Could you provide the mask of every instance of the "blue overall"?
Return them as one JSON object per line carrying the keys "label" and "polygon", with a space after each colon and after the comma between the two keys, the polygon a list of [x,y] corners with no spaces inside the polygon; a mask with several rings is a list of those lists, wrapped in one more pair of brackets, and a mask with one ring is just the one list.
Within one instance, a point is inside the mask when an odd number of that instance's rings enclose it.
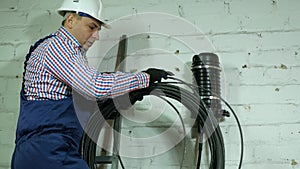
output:
{"label": "blue overall", "polygon": [[[16,144],[11,164],[11,169],[87,169],[89,168],[83,159],[82,159],[79,151],[81,138],[83,133],[83,129],[76,115],[72,96],[65,99],[57,100],[48,100],[34,101],[26,99],[24,93],[24,77],[23,79],[22,89],[20,95],[20,112],[17,126],[16,139]],[[25,66],[33,50],[44,40],[54,35],[52,35],[37,42],[30,50],[26,57]]]}

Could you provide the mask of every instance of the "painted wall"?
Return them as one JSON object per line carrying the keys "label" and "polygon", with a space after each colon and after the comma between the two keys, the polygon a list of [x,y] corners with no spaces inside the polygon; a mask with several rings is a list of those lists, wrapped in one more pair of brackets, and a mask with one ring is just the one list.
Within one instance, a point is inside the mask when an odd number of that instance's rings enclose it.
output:
{"label": "painted wall", "polygon": [[[175,76],[188,82],[192,79],[190,70],[192,55],[203,52],[212,52],[217,53],[222,64],[222,95],[230,104],[236,112],[243,127],[245,148],[243,165],[243,169],[277,169],[288,168],[295,169],[300,168],[300,148],[299,144],[300,134],[300,98],[299,94],[300,86],[300,13],[299,9],[300,1],[296,0],[184,0],[121,0],[102,0],[105,7],[105,18],[113,26],[111,30],[102,30],[100,34],[101,40],[87,53],[91,65],[103,71],[111,71],[114,64],[117,42],[121,34],[127,34],[129,38],[128,49],[127,71],[138,71],[150,67],[158,67],[167,69],[175,73]],[[1,53],[0,62],[0,169],[10,169],[10,160],[14,145],[15,131],[19,108],[19,92],[21,84],[23,68],[23,62],[30,45],[43,36],[53,32],[60,26],[61,19],[54,10],[60,6],[61,0],[1,0],[0,5],[0,49]],[[124,135],[131,139],[123,140],[120,151],[128,156],[123,158],[126,168],[139,169],[162,168],[179,168],[180,161],[182,154],[182,143],[178,144],[170,139],[183,132],[179,123],[172,126],[177,118],[172,109],[155,98],[148,97],[142,102],[138,102],[133,113],[124,113],[125,117],[122,130]],[[226,147],[226,169],[237,168],[240,142],[236,123],[233,116],[220,123]],[[193,168],[193,153],[194,139],[189,139],[186,158],[183,168]],[[134,138],[150,138],[160,135],[168,129],[172,130],[170,135],[163,136],[155,140],[150,144],[131,142]],[[184,119],[189,122],[189,115],[180,104],[174,103],[182,110]],[[144,158],[132,158],[139,153],[143,155],[153,154]],[[168,145],[175,145],[169,150],[164,150]],[[161,109],[157,109],[156,104],[161,104]],[[203,160],[203,168],[207,161]],[[145,12],[153,12],[142,15]]]}

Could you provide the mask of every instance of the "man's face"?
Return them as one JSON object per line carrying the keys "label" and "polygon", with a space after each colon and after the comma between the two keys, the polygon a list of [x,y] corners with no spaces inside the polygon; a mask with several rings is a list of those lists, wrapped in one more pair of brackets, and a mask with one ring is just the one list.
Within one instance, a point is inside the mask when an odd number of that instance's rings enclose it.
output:
{"label": "man's face", "polygon": [[99,34],[100,33],[96,32],[94,34],[93,33],[91,37],[90,35],[90,38],[82,45],[86,52],[90,47],[91,47],[96,40],[99,40]]}
{"label": "man's face", "polygon": [[78,41],[81,45],[88,49],[94,42],[94,41],[99,40],[99,32],[101,28],[101,24],[94,19],[86,17],[81,17],[81,19],[77,18],[79,17],[74,15],[76,14],[70,14],[66,21],[66,26],[70,32]]}

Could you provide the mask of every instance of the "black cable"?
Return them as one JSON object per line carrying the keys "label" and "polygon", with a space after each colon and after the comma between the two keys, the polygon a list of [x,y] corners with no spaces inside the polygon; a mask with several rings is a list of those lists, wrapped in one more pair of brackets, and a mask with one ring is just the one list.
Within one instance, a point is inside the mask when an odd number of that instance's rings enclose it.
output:
{"label": "black cable", "polygon": [[196,165],[196,169],[200,168],[201,161],[202,155],[203,140],[203,133],[201,129],[200,129],[198,125],[198,130],[199,132],[200,130],[199,135],[198,141],[199,139],[198,147],[199,145],[198,152],[198,156]]}
{"label": "black cable", "polygon": [[182,159],[180,165],[180,169],[182,168],[185,158],[186,150],[186,130],[184,122],[182,116],[181,117],[180,113],[176,107],[168,100],[160,96],[157,96],[166,102],[175,110],[177,114],[180,119],[183,130],[184,140],[183,152]]}
{"label": "black cable", "polygon": [[[162,83],[153,85],[146,89],[140,91],[144,95],[155,94],[155,92],[150,92],[157,89],[162,91],[166,97],[172,98],[182,103],[190,112],[198,117],[197,124],[203,128],[205,122],[208,117],[208,112],[198,95],[196,93],[192,93],[184,89],[177,86]],[[87,130],[91,130],[93,131],[88,131],[83,140],[83,146],[84,148],[83,153],[83,157],[91,168],[94,167],[95,161],[95,154],[96,144],[93,140],[98,137],[104,122],[105,122],[105,117],[111,114],[112,111],[116,111],[112,101],[108,102],[110,103],[102,104],[105,106],[99,106],[101,112],[94,113],[92,117],[88,123]],[[216,130],[210,132],[210,128],[205,128],[205,133],[212,133],[208,140],[210,147],[211,156],[211,160],[210,169],[224,169],[224,159],[225,155],[223,141],[221,132],[219,126],[216,126]],[[210,125],[215,126],[212,122]],[[211,119],[207,119],[211,121]]]}
{"label": "black cable", "polygon": [[[164,98],[160,96],[157,96],[169,104],[176,112],[180,119],[184,133],[184,136],[186,136],[186,132],[185,127],[182,116],[180,114],[178,110],[171,102]],[[114,151],[121,165],[122,169],[125,169],[124,165],[116,147],[114,145]],[[182,160],[180,167],[181,168],[182,168],[183,162],[185,158],[186,148],[186,141],[184,138],[184,148]],[[95,154],[93,151],[91,154]],[[110,106],[112,105],[108,105],[106,106]],[[95,112],[98,113],[100,112]]]}
{"label": "black cable", "polygon": [[241,143],[241,145],[240,150],[241,148],[240,156],[240,160],[239,164],[238,169],[241,169],[242,165],[244,150],[244,142],[242,128],[237,116],[235,112],[229,104],[229,103],[222,99],[221,99],[226,105],[230,110],[234,116],[235,119],[237,123],[240,135]]}
{"label": "black cable", "polygon": [[[215,132],[217,137],[221,140],[221,142],[217,142],[213,140],[210,142],[209,143],[209,147],[212,148],[218,146],[224,146],[222,135],[220,129],[216,126],[218,126],[218,123],[215,117],[216,116],[211,116],[214,114],[207,106],[204,102],[204,101],[200,99],[201,105],[203,105],[204,109],[209,112],[208,114],[211,121],[209,122],[214,125],[210,126],[211,127],[213,131],[209,130],[206,131],[206,134],[210,135],[210,133]],[[183,84],[187,86],[192,90],[194,95],[198,95],[198,91],[196,89],[200,88],[199,87],[195,85],[187,83],[179,79],[173,77],[169,77],[169,79],[171,79],[179,81],[181,83],[175,82],[165,82],[169,84],[171,83],[182,84]],[[220,158],[216,158],[217,154],[223,154],[225,153],[218,150],[218,152],[219,153],[215,154],[212,153],[215,151],[211,152],[211,159],[210,168],[216,168],[215,163],[216,165],[216,160],[220,160],[217,162],[222,163],[224,163],[219,159],[223,159],[226,157]],[[199,168],[200,167],[201,159],[202,144],[200,144],[199,147],[198,152],[199,150],[198,155],[197,168]],[[201,130],[199,129],[200,138],[202,134],[203,134]]]}
{"label": "black cable", "polygon": [[[241,143],[240,151],[240,158],[239,162],[238,169],[241,169],[243,160],[244,148],[244,142],[242,128],[238,118],[235,112],[228,102],[219,95],[214,92],[209,90],[210,89],[202,88],[200,89],[205,90],[211,92],[212,95],[219,98],[230,110],[234,116],[235,119],[237,123],[239,131]],[[190,84],[185,82],[177,78],[171,77],[167,77],[170,79],[176,80],[180,82],[181,83],[175,82],[177,84],[184,84],[189,87],[195,92],[197,92],[193,89],[200,87],[192,84]],[[173,83],[171,82],[166,82],[169,83]]]}
{"label": "black cable", "polygon": [[125,169],[123,162],[119,154],[117,154],[117,157],[121,165],[122,169]]}

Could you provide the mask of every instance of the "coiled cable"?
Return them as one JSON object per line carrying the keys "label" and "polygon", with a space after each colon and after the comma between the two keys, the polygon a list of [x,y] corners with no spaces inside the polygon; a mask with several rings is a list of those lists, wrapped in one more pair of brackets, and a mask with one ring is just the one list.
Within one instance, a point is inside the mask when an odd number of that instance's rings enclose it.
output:
{"label": "coiled cable", "polygon": [[[230,110],[230,111],[233,115],[237,124],[239,132],[240,140],[240,157],[238,167],[238,169],[241,169],[243,160],[244,150],[244,141],[242,128],[236,113],[227,101],[218,94],[220,93],[216,93],[212,91],[208,91],[214,96],[219,98]],[[168,78],[171,79],[178,81],[179,82],[175,82],[177,84],[184,84],[190,88],[192,89],[195,88],[201,88],[201,90],[209,90],[209,89],[199,86],[198,86],[191,84],[185,82],[177,78],[171,77]],[[194,92],[197,92],[195,89]],[[175,83],[174,82],[170,82],[173,83]]]}
{"label": "coiled cable", "polygon": [[[186,83],[178,79],[172,77],[168,77],[178,82],[167,82],[157,83],[145,89],[140,89],[140,93],[144,96],[149,95],[153,95],[162,98],[162,96],[173,99],[179,102],[187,108],[196,118],[197,116],[196,123],[198,126],[198,131],[200,135],[205,134],[209,136],[207,139],[211,156],[210,157],[210,169],[225,169],[225,151],[222,133],[217,121],[213,115],[200,98],[196,90],[194,85]],[[83,158],[87,163],[91,169],[95,169],[97,164],[96,147],[96,142],[98,138],[106,119],[112,116],[113,114],[118,113],[112,99],[108,99],[97,103],[99,107],[99,112],[95,112],[91,117],[87,125],[85,130],[86,132],[83,137],[82,142],[82,154]],[[236,115],[233,110],[227,102],[223,99],[221,99],[230,109],[238,123],[240,132],[241,139],[242,143],[243,141],[242,131]],[[200,168],[202,145],[202,141],[200,141],[201,145],[198,150],[198,159],[196,169]],[[177,86],[174,84],[185,84],[195,92],[191,92],[183,88]],[[241,169],[243,149],[243,144],[241,144],[241,155],[239,167]],[[184,158],[185,151],[185,144],[184,149],[182,161],[180,166],[182,167]],[[122,165],[122,161],[118,153],[117,156]],[[161,92],[151,92],[155,90],[163,91]],[[124,166],[121,167],[124,169]]]}

